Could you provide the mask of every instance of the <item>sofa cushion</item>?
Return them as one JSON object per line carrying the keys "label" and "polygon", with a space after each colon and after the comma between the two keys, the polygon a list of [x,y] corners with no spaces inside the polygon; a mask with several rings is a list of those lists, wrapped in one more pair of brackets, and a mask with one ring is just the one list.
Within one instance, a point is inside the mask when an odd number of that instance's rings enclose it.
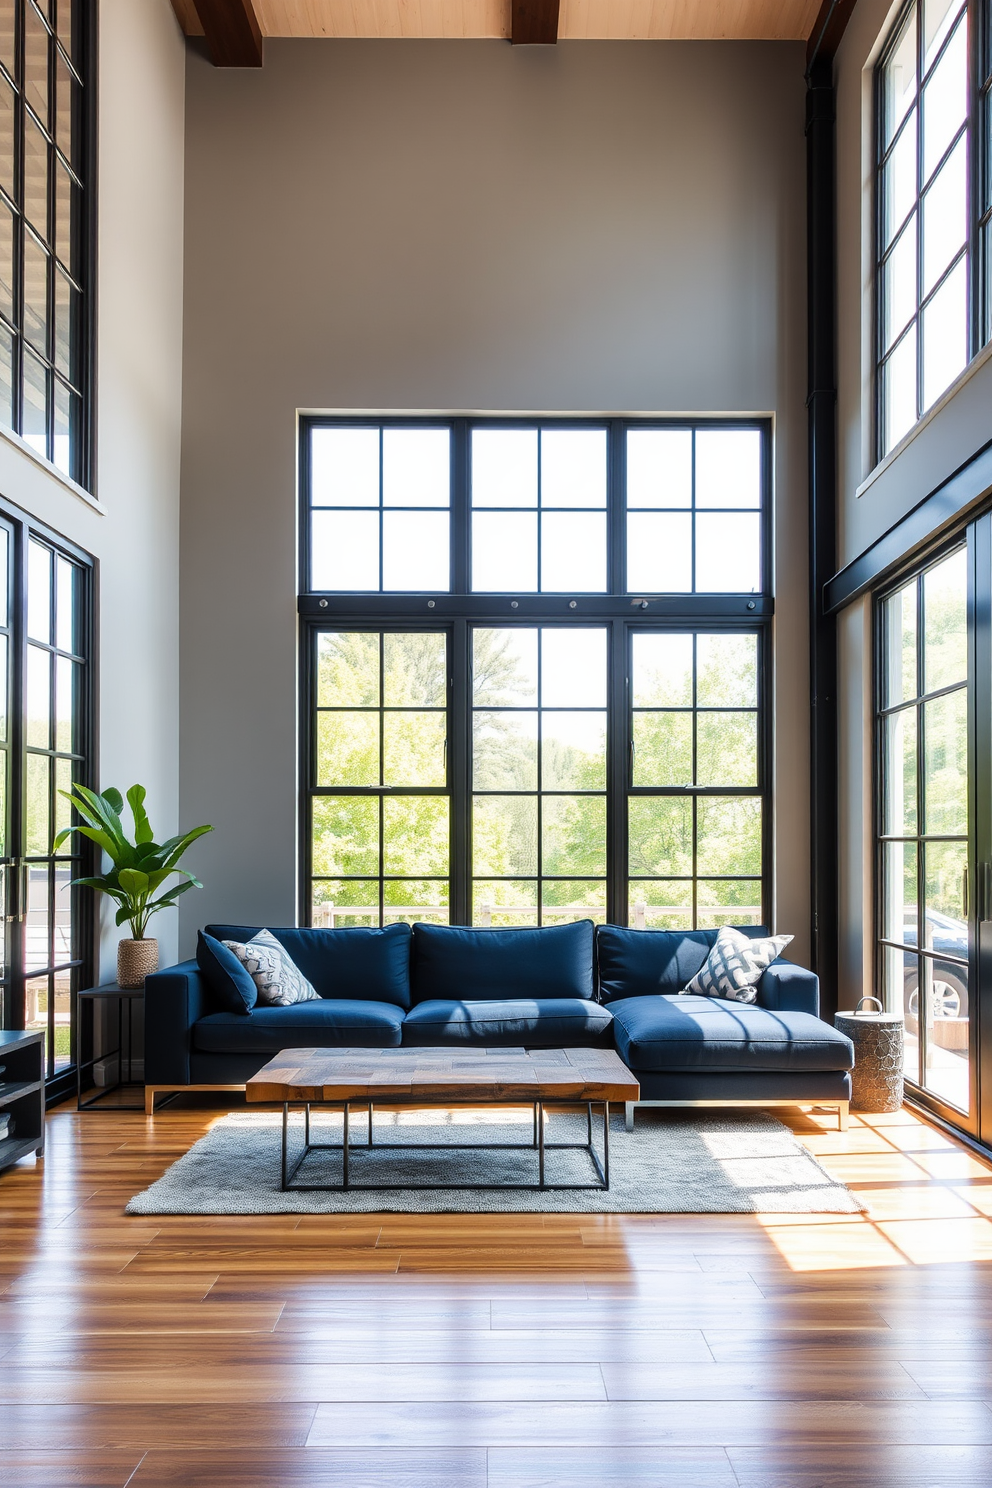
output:
{"label": "sofa cushion", "polygon": [[[705,963],[717,937],[717,930],[679,931],[632,930],[612,925],[597,926],[596,937],[600,997],[603,1002],[643,995],[675,994],[682,991]],[[742,926],[741,932],[751,938],[760,938],[768,933],[763,926]]]}
{"label": "sofa cushion", "polygon": [[415,1005],[428,1000],[461,1001],[505,1001],[509,999],[594,998],[592,921],[541,928],[472,929],[416,923],[413,930],[412,994]]}
{"label": "sofa cushion", "polygon": [[540,1048],[580,1047],[608,1043],[612,1017],[608,1010],[593,1001],[582,998],[539,998],[483,1001],[429,1000],[418,1004],[407,1014],[403,1024],[403,1045],[432,1046],[467,1044]]}
{"label": "sofa cushion", "polygon": [[657,1071],[689,1068],[803,1071],[847,1070],[853,1067],[854,1053],[852,1042],[830,1025],[808,1013],[778,1011],[706,997],[654,995],[617,1000],[610,1004],[616,1050],[631,1071]]}
{"label": "sofa cushion", "polygon": [[242,1014],[248,1014],[257,1002],[258,990],[254,980],[237,956],[220,941],[203,932],[198,932],[196,960],[212,997],[227,1011]]}
{"label": "sofa cushion", "polygon": [[200,1019],[193,1027],[193,1048],[206,1053],[277,1053],[286,1048],[328,1047],[393,1047],[400,1046],[403,1014],[395,1004],[356,999],[318,999],[281,1007],[258,1006],[247,1016],[226,1012],[210,1014]]}
{"label": "sofa cushion", "polygon": [[[365,1000],[394,1004],[402,1008],[410,1007],[410,925],[395,924],[378,929],[352,928],[339,930],[271,927],[271,932],[286,950],[296,965],[322,998]],[[237,925],[208,925],[205,931],[217,940],[249,941],[260,927]]]}

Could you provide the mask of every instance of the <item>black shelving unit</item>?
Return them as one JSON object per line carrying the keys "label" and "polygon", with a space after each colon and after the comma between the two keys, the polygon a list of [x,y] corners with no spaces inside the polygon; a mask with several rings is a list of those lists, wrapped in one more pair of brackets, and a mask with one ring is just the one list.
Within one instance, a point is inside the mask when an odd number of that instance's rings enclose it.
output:
{"label": "black shelving unit", "polygon": [[12,1135],[0,1139],[0,1172],[31,1153],[43,1155],[45,1130],[44,1033],[38,1032],[0,1031],[0,1115],[12,1118]]}

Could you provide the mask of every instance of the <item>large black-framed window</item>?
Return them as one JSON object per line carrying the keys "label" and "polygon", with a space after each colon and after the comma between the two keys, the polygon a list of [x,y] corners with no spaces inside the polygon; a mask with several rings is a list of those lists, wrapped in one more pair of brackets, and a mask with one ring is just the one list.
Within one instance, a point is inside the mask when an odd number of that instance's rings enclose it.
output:
{"label": "large black-framed window", "polygon": [[380,924],[405,918],[488,925],[559,923],[578,918],[689,928],[726,923],[768,923],[770,914],[769,675],[771,429],[767,420],[404,418],[301,419],[301,920],[324,925]]}
{"label": "large black-framed window", "polygon": [[90,397],[92,352],[93,170],[95,0],[0,0],[0,421],[76,482],[88,487],[91,479]]}
{"label": "large black-framed window", "polygon": [[93,945],[92,907],[70,880],[91,869],[82,844],[70,841],[56,854],[51,850],[55,834],[70,822],[69,806],[61,794],[74,781],[90,782],[92,750],[92,565],[87,555],[13,509],[0,506],[0,694],[4,702],[0,741],[0,1021],[4,1027],[38,1029],[45,1034],[47,1076],[53,1094],[69,1093],[76,1063],[76,992],[91,980]]}
{"label": "large black-framed window", "polygon": [[876,68],[876,197],[875,238],[876,446],[879,459],[888,453],[951,384],[989,337],[990,161],[989,0],[911,0],[901,12]]}

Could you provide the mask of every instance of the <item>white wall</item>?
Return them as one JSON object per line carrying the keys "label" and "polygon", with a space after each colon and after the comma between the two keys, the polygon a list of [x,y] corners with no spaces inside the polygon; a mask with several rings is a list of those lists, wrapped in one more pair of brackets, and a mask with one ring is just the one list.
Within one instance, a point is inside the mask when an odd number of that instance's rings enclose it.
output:
{"label": "white wall", "polygon": [[263,71],[216,71],[191,48],[187,70],[186,265],[182,503],[182,818],[218,826],[197,856],[208,887],[183,905],[183,950],[206,919],[291,923],[296,917],[296,414],[298,409],[768,413],[776,415],[777,647],[777,925],[796,933],[795,957],[808,955],[805,394],[803,48],[795,44],[567,43],[550,50],[513,50],[503,42],[269,41]]}
{"label": "white wall", "polygon": [[[181,404],[184,45],[168,0],[101,0],[99,48],[99,195],[96,506],[12,439],[0,437],[0,493],[93,555],[98,562],[99,714],[98,772],[100,785],[145,783],[156,830],[174,832],[178,817],[178,516]],[[177,952],[177,916],[172,912],[153,922],[166,964]],[[100,974],[112,981],[117,932],[111,919],[102,934]]]}

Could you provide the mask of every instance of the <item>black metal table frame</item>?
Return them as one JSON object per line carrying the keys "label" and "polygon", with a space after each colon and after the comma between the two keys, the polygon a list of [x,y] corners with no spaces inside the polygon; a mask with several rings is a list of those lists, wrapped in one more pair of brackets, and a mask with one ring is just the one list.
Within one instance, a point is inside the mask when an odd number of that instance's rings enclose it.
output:
{"label": "black metal table frame", "polygon": [[[456,1143],[374,1142],[374,1101],[304,1102],[304,1149],[292,1164],[289,1156],[290,1102],[282,1105],[281,1186],[283,1192],[310,1191],[319,1192],[390,1191],[425,1189],[468,1191],[491,1189],[535,1191],[578,1190],[609,1190],[609,1100],[577,1102],[564,1099],[527,1102],[533,1106],[533,1137],[530,1143]],[[353,1105],[368,1110],[368,1134],[361,1145],[365,1151],[430,1151],[436,1153],[467,1150],[484,1151],[500,1150],[538,1153],[538,1183],[357,1183],[350,1182],[350,1155],[357,1145],[350,1140],[350,1118]],[[587,1154],[600,1181],[589,1183],[547,1183],[545,1154],[550,1151],[581,1151]],[[548,1143],[545,1136],[545,1112],[548,1107],[574,1110],[577,1105],[586,1105],[587,1139],[585,1143]],[[338,1184],[293,1182],[309,1155],[321,1151],[334,1151],[342,1153],[342,1181]],[[317,1143],[310,1140],[310,1113],[312,1106],[343,1112],[343,1135],[341,1143]],[[391,1107],[399,1105],[419,1109],[450,1109],[452,1097],[434,1103],[417,1096],[406,1101],[390,1096],[384,1102]],[[601,1107],[603,1156],[601,1161],[593,1140],[593,1106]],[[525,1103],[518,1100],[480,1102],[487,1107],[519,1107]]]}
{"label": "black metal table frame", "polygon": [[[127,1087],[141,1088],[142,1082],[136,1082],[133,1078],[133,1004],[143,997],[143,989],[121,989],[110,991],[88,989],[78,995],[78,1007],[88,1004],[91,1010],[90,1036],[92,1040],[96,1006],[99,1001],[117,1000],[117,1046],[87,1060],[77,1062],[77,1111],[102,1110],[113,1114],[126,1111],[144,1111],[144,1102],[107,1104],[106,1098]],[[83,1081],[84,1071],[93,1069],[98,1063],[117,1057],[118,1078],[113,1085],[97,1088],[97,1094],[83,1100]],[[124,1053],[124,1006],[127,1002],[127,1057]],[[127,1078],[123,1077],[126,1064]]]}

